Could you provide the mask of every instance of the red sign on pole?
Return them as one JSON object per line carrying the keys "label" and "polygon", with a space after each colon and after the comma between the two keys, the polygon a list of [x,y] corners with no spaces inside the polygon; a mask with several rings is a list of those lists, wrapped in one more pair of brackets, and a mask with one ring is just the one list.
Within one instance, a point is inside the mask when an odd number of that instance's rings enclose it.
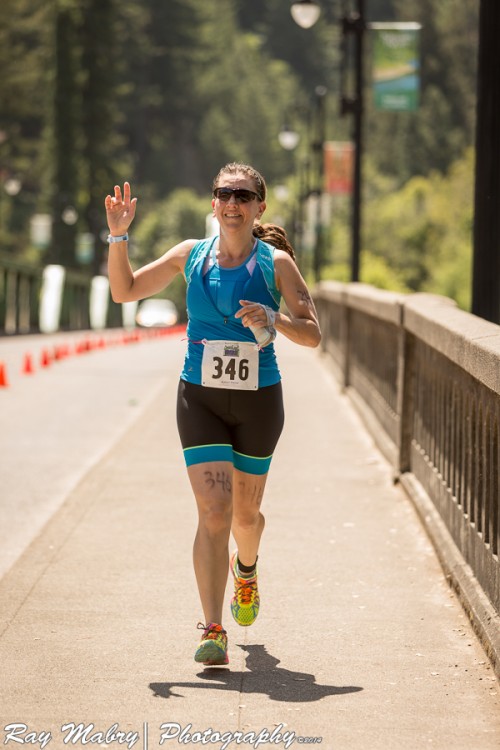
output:
{"label": "red sign on pole", "polygon": [[354,144],[350,142],[336,142],[330,141],[324,143],[324,158],[325,192],[332,194],[352,194],[353,178]]}

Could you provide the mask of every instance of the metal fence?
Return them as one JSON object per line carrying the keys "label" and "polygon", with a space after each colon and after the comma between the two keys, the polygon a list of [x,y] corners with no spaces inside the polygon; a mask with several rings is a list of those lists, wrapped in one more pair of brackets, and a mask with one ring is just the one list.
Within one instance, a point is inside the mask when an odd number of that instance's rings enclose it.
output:
{"label": "metal fence", "polygon": [[18,263],[3,254],[0,258],[0,333],[27,333],[38,330],[38,313],[37,308],[41,282],[41,271],[25,264]]}
{"label": "metal fence", "polygon": [[[0,254],[0,335],[35,333],[40,332],[39,316],[40,296],[42,285],[43,269],[20,262],[5,254]],[[82,272],[66,269],[60,317],[60,330],[84,330],[90,328],[90,300],[91,276]],[[122,325],[121,306],[109,299],[106,326],[111,327]]]}
{"label": "metal fence", "polygon": [[437,512],[465,566],[469,566],[494,609],[497,631],[500,623],[500,524],[500,327],[458,309],[451,300],[431,295],[398,295],[358,284],[323,282],[316,289],[314,295],[323,334],[323,348],[329,355],[342,385],[360,410],[377,443],[394,467],[395,475],[411,494],[425,496]]}

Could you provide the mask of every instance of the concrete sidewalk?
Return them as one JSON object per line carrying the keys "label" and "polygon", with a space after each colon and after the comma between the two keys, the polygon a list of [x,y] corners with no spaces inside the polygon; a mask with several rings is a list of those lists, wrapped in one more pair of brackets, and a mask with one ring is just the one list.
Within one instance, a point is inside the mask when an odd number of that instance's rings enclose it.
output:
{"label": "concrete sidewalk", "polygon": [[[264,748],[320,743],[326,750],[421,750],[424,746],[442,750],[497,750],[500,746],[499,686],[460,606],[443,577],[434,553],[403,490],[391,484],[391,471],[372,444],[318,353],[279,341],[279,354],[284,381],[287,416],[283,435],[274,458],[263,507],[267,522],[260,558],[261,615],[252,628],[239,628],[228,616],[224,624],[230,639],[230,668],[201,668],[192,659],[200,635],[195,626],[202,619],[190,557],[196,517],[175,428],[175,382],[170,378],[102,459],[93,465],[22,556],[0,582],[0,744],[16,749],[21,738],[31,747],[99,746],[148,748],[205,745],[216,748],[256,747],[259,734]],[[78,737],[62,726],[80,723],[89,730]]]}

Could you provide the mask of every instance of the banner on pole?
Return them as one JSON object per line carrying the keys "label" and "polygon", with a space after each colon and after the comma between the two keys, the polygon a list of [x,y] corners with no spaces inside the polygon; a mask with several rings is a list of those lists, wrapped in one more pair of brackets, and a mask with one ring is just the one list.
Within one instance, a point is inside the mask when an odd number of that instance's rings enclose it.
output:
{"label": "banner on pole", "polygon": [[353,178],[354,144],[350,142],[344,142],[328,141],[324,143],[324,168],[325,182],[324,189],[327,194],[352,194]]}
{"label": "banner on pole", "polygon": [[370,28],[373,33],[373,88],[375,105],[377,109],[392,111],[415,111],[419,105],[420,81],[420,56],[419,45],[421,25],[417,23],[371,23]]}

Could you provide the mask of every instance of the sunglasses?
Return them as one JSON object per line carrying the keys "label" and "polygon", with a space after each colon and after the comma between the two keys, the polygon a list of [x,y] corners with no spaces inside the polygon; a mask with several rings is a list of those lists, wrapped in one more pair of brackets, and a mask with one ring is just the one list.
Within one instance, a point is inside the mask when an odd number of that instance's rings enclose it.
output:
{"label": "sunglasses", "polygon": [[260,196],[255,192],[244,188],[239,188],[219,187],[214,189],[213,193],[214,197],[218,199],[222,202],[228,202],[233,194],[237,203],[245,203],[250,202],[257,198],[260,200]]}

